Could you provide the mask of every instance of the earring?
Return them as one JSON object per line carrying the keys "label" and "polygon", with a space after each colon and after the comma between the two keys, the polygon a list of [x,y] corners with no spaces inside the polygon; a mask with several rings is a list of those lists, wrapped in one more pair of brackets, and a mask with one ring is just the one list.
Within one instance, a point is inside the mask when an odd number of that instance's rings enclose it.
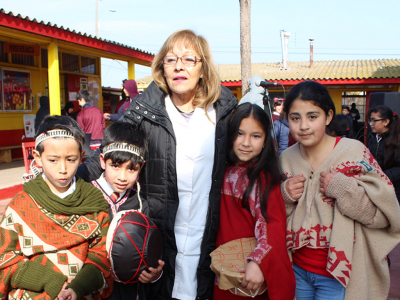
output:
{"label": "earring", "polygon": [[203,78],[203,74],[202,75],[201,73],[200,78]]}

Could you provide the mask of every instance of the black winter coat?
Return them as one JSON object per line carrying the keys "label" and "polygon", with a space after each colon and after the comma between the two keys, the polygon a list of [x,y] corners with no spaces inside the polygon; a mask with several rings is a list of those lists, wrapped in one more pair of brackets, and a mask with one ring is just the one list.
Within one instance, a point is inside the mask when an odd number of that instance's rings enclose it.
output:
{"label": "black winter coat", "polygon": [[382,138],[378,144],[376,137],[376,133],[370,133],[367,140],[367,146],[370,151],[384,172],[389,178],[392,181],[398,201],[400,202],[400,155],[398,154],[396,158],[396,162],[395,166],[389,169],[384,169],[383,164],[384,166],[384,160],[385,156],[384,151],[384,144],[389,135],[389,131],[382,134]]}
{"label": "black winter coat", "polygon": [[[179,204],[176,167],[176,142],[173,128],[165,107],[165,94],[153,81],[145,91],[134,99],[122,118],[122,121],[138,124],[147,134],[148,144],[148,152],[145,158],[146,162],[140,176],[141,192],[148,201],[150,212],[150,216],[162,232],[163,238],[164,253],[163,257],[165,264],[162,277],[156,283],[151,284],[152,294],[147,299],[171,299],[175,275],[175,262],[177,250],[174,232],[175,219]],[[210,253],[215,249],[215,245],[219,223],[221,190],[227,154],[227,116],[236,106],[238,101],[226,87],[221,86],[221,95],[214,105],[216,112],[216,127],[214,164],[212,174],[212,182],[209,199],[209,203],[205,229],[201,246],[201,252],[198,266],[192,266],[197,268],[197,299],[212,300],[215,275],[210,269],[211,261]],[[78,168],[78,175],[84,178],[90,173],[99,173],[99,166],[98,157],[93,157]]]}

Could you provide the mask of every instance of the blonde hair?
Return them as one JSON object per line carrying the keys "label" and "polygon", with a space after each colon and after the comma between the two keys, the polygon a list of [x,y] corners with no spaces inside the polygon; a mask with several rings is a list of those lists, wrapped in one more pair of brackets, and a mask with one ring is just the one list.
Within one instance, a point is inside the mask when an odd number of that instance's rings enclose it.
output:
{"label": "blonde hair", "polygon": [[162,90],[171,95],[171,91],[167,84],[164,76],[163,59],[166,54],[171,51],[178,42],[187,48],[191,47],[200,55],[202,66],[202,77],[199,81],[193,102],[193,106],[204,108],[207,116],[208,107],[217,101],[221,93],[221,85],[220,78],[213,60],[210,48],[208,43],[204,37],[197,35],[192,30],[181,30],[171,34],[156,55],[152,63],[152,75],[155,82]]}

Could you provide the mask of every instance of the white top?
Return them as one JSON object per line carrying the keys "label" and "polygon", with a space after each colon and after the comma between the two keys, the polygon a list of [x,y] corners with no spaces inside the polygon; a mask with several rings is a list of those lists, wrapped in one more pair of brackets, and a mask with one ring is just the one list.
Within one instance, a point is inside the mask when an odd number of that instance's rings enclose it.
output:
{"label": "white top", "polygon": [[[71,182],[71,184],[67,191],[63,193],[56,193],[49,185],[50,190],[56,195],[60,197],[62,199],[66,198],[68,196],[74,192],[76,188],[76,180],[75,176],[74,176]],[[46,180],[46,178],[45,173],[42,173],[42,177],[45,182]]]}
{"label": "white top", "polygon": [[174,231],[178,253],[176,257],[175,276],[172,298],[187,300],[194,300],[197,293],[197,269],[199,262],[202,241],[204,233],[209,202],[209,196],[212,180],[212,172],[214,161],[215,135],[216,114],[212,104],[208,109],[208,114],[213,123],[207,118],[204,108],[196,108],[189,121],[186,121],[173,104],[168,95],[165,100],[167,112],[172,123],[177,143],[176,152],[176,164],[179,205],[175,221]]}
{"label": "white top", "polygon": [[[97,182],[108,196],[112,196],[110,195],[115,192],[111,186],[106,180],[104,176],[104,171],[101,176],[96,180]],[[125,197],[126,190],[122,193],[120,193],[119,198],[116,200],[120,200],[124,195]]]}

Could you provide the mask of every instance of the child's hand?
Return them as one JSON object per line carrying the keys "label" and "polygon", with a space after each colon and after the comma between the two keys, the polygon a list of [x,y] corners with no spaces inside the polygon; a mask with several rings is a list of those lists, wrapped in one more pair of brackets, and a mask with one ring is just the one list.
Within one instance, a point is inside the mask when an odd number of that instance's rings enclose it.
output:
{"label": "child's hand", "polygon": [[262,272],[259,266],[256,262],[252,261],[251,261],[246,264],[246,266],[239,268],[237,271],[241,273],[245,273],[241,286],[250,290],[256,291],[262,284],[265,280]]}
{"label": "child's hand", "polygon": [[65,290],[63,285],[63,288],[59,294],[57,298],[59,300],[77,300],[77,296],[75,292],[70,288],[66,289]]}
{"label": "child's hand", "polygon": [[158,260],[159,265],[157,266],[159,267],[155,268],[150,267],[149,269],[150,273],[149,273],[144,270],[139,277],[139,281],[142,283],[148,283],[158,279],[161,275],[162,269],[165,264],[165,262],[161,260]]}
{"label": "child's hand", "polygon": [[301,174],[287,180],[286,185],[286,189],[290,197],[294,200],[298,200],[302,195],[304,188],[304,181],[307,179],[302,175],[304,174]]}
{"label": "child's hand", "polygon": [[333,177],[337,172],[334,169],[332,165],[330,168],[330,172],[326,172],[324,171],[320,173],[320,192],[324,194],[325,194],[326,191],[330,182]]}

